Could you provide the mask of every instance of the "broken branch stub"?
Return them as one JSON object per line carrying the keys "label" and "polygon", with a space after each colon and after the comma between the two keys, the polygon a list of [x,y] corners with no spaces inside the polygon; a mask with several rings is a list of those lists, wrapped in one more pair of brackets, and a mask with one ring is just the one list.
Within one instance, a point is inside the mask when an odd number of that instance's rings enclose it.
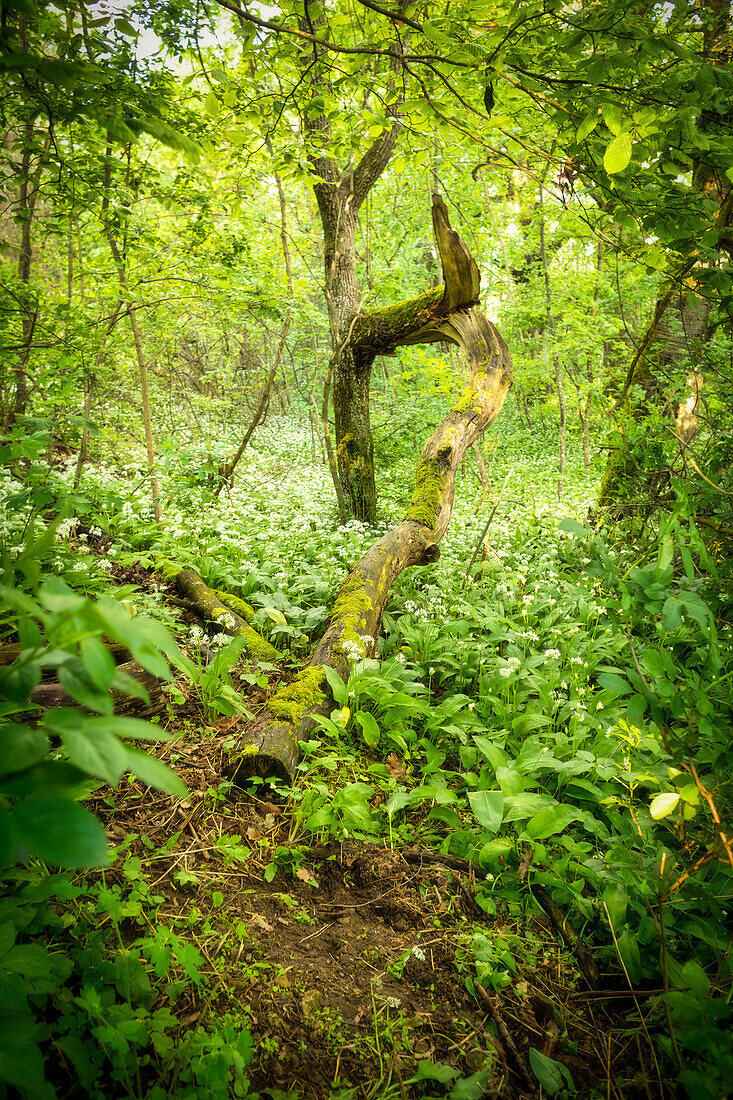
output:
{"label": "broken branch stub", "polygon": [[274,773],[292,779],[299,761],[299,742],[314,726],[312,715],[327,713],[333,704],[323,668],[330,665],[346,680],[352,663],[371,655],[380,631],[383,612],[394,581],[405,568],[435,562],[440,555],[439,543],[449,525],[455,492],[455,474],[466,452],[497,417],[512,383],[512,363],[509,349],[496,328],[475,305],[479,279],[478,267],[460,238],[451,228],[443,202],[435,195],[433,209],[434,228],[447,282],[441,298],[438,289],[421,298],[379,313],[381,325],[392,315],[394,346],[412,343],[442,341],[457,344],[465,356],[469,372],[461,395],[423,448],[416,472],[414,492],[403,520],[371,546],[341,584],[324,634],[313,653],[308,667],[269,701],[260,715],[244,730],[240,744],[230,757],[227,773],[234,781]]}

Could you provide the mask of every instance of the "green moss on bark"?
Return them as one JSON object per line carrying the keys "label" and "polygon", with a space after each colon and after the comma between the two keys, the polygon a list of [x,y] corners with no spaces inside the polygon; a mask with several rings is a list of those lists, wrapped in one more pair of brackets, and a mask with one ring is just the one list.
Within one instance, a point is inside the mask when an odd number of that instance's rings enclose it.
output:
{"label": "green moss on bark", "polygon": [[211,618],[226,628],[234,636],[244,636],[247,651],[250,656],[260,660],[279,660],[282,656],[271,644],[259,635],[255,629],[247,625],[240,627],[232,613],[225,608],[216,608],[211,611]]}
{"label": "green moss on bark", "polygon": [[466,412],[472,409],[481,414],[482,408],[474,386],[469,384],[465,389],[452,408],[452,412],[459,414]]}
{"label": "green moss on bark", "polygon": [[309,667],[300,672],[293,682],[280,690],[267,704],[267,709],[273,717],[295,728],[299,726],[304,716],[318,709],[326,699],[323,687],[325,680],[325,674],[322,667]]}
{"label": "green moss on bark", "polygon": [[234,595],[222,590],[212,589],[216,596],[247,622],[250,623],[254,620],[254,610],[247,602]]}
{"label": "green moss on bark", "polygon": [[341,587],[334,603],[330,618],[332,623],[341,627],[339,639],[334,648],[334,652],[350,662],[365,657],[367,650],[362,636],[366,629],[367,619],[373,608],[372,602],[364,588],[364,581],[358,574],[347,579]]}
{"label": "green moss on bark", "polygon": [[436,525],[441,505],[444,473],[438,462],[433,457],[421,460],[416,473],[416,486],[408,509],[405,518],[421,524],[432,530]]}
{"label": "green moss on bark", "polygon": [[182,566],[179,565],[162,556],[155,556],[155,569],[166,581],[174,581],[182,570]]}

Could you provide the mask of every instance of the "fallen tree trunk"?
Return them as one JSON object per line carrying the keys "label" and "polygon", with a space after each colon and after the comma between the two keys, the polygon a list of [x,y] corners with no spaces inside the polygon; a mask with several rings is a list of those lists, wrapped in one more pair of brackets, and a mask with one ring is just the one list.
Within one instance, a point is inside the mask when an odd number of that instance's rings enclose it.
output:
{"label": "fallen tree trunk", "polygon": [[250,606],[233,595],[210,588],[193,569],[181,567],[165,559],[160,559],[155,567],[168,580],[174,581],[182,594],[189,602],[188,606],[205,622],[217,626],[220,632],[233,637],[244,636],[246,653],[255,660],[281,660],[282,655],[250,625],[254,612]]}
{"label": "fallen tree trunk", "polygon": [[382,615],[394,581],[405,568],[436,562],[440,556],[439,543],[449,524],[454,499],[456,471],[466,452],[498,416],[511,384],[511,355],[499,332],[475,305],[479,284],[479,271],[466,246],[450,227],[445,206],[436,195],[433,208],[434,229],[441,257],[446,285],[422,297],[356,321],[363,339],[365,330],[380,331],[380,340],[384,343],[384,326],[393,323],[389,334],[393,345],[446,341],[456,344],[466,356],[469,372],[465,390],[421,451],[412,499],[402,521],[379,539],[352,569],[338,591],[324,636],[315,648],[308,666],[268,702],[262,713],[247,726],[237,747],[231,754],[226,775],[240,782],[251,776],[273,774],[292,780],[299,760],[299,742],[313,727],[312,714],[326,713],[332,705],[324,671],[330,665],[346,680],[351,664],[371,654],[381,627]]}

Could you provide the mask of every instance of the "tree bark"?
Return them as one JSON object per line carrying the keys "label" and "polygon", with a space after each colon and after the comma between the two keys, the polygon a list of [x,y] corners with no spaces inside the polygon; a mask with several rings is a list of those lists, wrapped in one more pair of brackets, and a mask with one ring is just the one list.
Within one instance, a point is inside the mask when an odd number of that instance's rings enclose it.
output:
{"label": "tree bark", "polygon": [[361,347],[370,347],[377,342],[390,349],[404,343],[451,342],[462,350],[469,368],[466,388],[421,451],[412,499],[402,521],[372,545],[342,583],[331,612],[327,629],[314,651],[309,664],[292,683],[279,691],[246,730],[229,763],[227,775],[240,781],[255,774],[275,774],[292,780],[298,764],[300,739],[313,727],[313,714],[326,712],[331,705],[324,669],[328,665],[346,679],[352,663],[372,655],[381,626],[382,616],[393,582],[406,567],[433,563],[440,557],[439,543],[448,526],[452,512],[456,471],[466,452],[497,417],[511,385],[511,355],[501,335],[475,305],[479,282],[478,268],[457,233],[451,229],[444,204],[437,195],[433,201],[433,222],[446,283],[418,298],[357,319]]}
{"label": "tree bark", "polygon": [[[346,505],[353,517],[374,524],[376,520],[377,504],[369,398],[372,363],[380,348],[365,350],[351,336],[355,319],[360,315],[362,300],[358,286],[355,238],[357,220],[360,208],[389,163],[397,142],[401,100],[399,96],[389,110],[395,122],[389,130],[378,136],[360,158],[353,154],[344,168],[340,169],[330,150],[331,123],[324,113],[313,117],[308,109],[302,113],[302,126],[309,143],[311,168],[317,178],[314,190],[323,232],[324,292],[328,311],[332,349],[332,389],[335,429],[336,464],[341,488],[340,512]],[[319,63],[324,48],[315,45],[304,56],[312,67],[309,79],[315,100],[328,82],[327,71]],[[307,1],[301,29],[312,34],[322,15],[311,22]],[[398,37],[393,44],[394,56],[389,63],[395,73],[400,65],[401,45]]]}

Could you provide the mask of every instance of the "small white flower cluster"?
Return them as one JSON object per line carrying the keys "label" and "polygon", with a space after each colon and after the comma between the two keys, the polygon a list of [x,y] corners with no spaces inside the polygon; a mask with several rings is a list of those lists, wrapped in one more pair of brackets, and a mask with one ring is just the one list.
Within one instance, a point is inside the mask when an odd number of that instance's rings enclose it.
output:
{"label": "small white flower cluster", "polygon": [[89,530],[89,538],[97,538],[101,537],[103,533],[101,528],[97,526],[92,526]]}
{"label": "small white flower cluster", "polygon": [[531,630],[517,633],[517,637],[536,642],[540,641],[537,633]]}
{"label": "small white flower cluster", "polygon": [[357,643],[349,639],[345,639],[341,644],[340,648],[345,657],[350,661],[354,662],[362,660],[366,656],[364,652]]}
{"label": "small white flower cluster", "polygon": [[508,665],[516,669],[521,665],[521,658],[514,656],[509,656],[506,660]]}
{"label": "small white flower cluster", "polygon": [[107,559],[98,559],[96,563],[98,569],[102,570],[104,572],[110,572],[113,567],[113,563]]}
{"label": "small white flower cluster", "polygon": [[205,640],[207,636],[204,630],[198,624],[193,624],[189,629],[189,635],[194,644],[199,644]]}
{"label": "small white flower cluster", "polygon": [[235,617],[229,613],[225,613],[218,617],[218,621],[223,625],[233,630],[237,630],[237,622]]}
{"label": "small white flower cluster", "polygon": [[550,648],[545,650],[544,657],[550,659],[558,659],[562,656],[559,650],[554,648]]}
{"label": "small white flower cluster", "polygon": [[78,518],[74,517],[70,517],[60,521],[56,530],[56,539],[59,540],[67,538],[75,531],[79,524]]}
{"label": "small white flower cluster", "polygon": [[228,644],[232,640],[230,636],[222,632],[219,632],[210,639],[211,645],[218,647],[222,647]]}
{"label": "small white flower cluster", "polygon": [[424,951],[419,947],[413,946],[410,953],[416,960],[421,961],[425,961],[426,956]]}

